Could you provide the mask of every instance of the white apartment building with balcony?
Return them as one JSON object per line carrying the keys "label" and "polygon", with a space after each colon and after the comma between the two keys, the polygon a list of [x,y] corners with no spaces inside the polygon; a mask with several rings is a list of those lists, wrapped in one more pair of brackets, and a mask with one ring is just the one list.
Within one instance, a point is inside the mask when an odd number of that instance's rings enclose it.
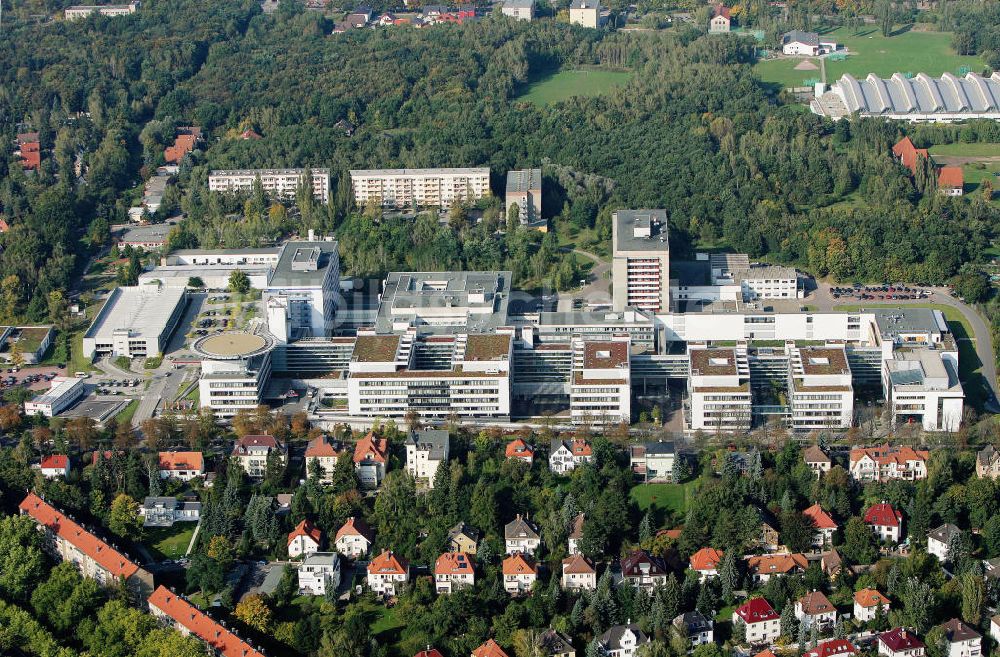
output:
{"label": "white apartment building with balcony", "polygon": [[788,394],[792,414],[791,421],[793,430],[808,431],[819,429],[849,428],[852,424],[854,396],[851,371],[848,362],[845,348],[841,346],[821,347],[800,347],[789,346],[788,351],[790,360]]}
{"label": "white apartment building with balcony", "polygon": [[350,170],[355,203],[359,206],[365,205],[373,198],[383,207],[396,208],[418,208],[437,207],[448,210],[454,202],[470,202],[490,195],[490,171],[488,167],[472,168]]}
{"label": "white apartment building with balcony", "polygon": [[229,193],[247,193],[252,191],[255,182],[258,178],[265,193],[274,198],[294,198],[300,185],[306,184],[311,186],[315,199],[325,204],[329,202],[330,190],[330,171],[325,168],[311,169],[311,181],[304,181],[305,169],[260,169],[238,170],[214,170],[209,173],[209,190],[214,192]]}
{"label": "white apartment building with balcony", "polygon": [[570,416],[574,424],[598,424],[630,422],[631,406],[630,340],[626,334],[607,341],[586,341],[578,338],[573,341],[574,355],[574,364],[570,390]]}
{"label": "white apartment building with balcony", "polygon": [[688,422],[690,430],[721,431],[736,431],[749,429],[752,416],[752,399],[749,364],[745,348],[707,348],[697,345],[689,345],[690,373],[688,380],[689,403]]}
{"label": "white apartment building with balcony", "polygon": [[962,420],[964,401],[964,392],[959,377],[957,350],[942,350],[921,347],[913,349],[897,349],[890,359],[884,360],[882,380],[886,403],[890,405],[894,423],[902,424],[919,422],[925,431],[957,431]]}
{"label": "white apartment building with balcony", "polygon": [[349,367],[347,383],[348,410],[351,416],[373,418],[404,418],[412,408],[423,419],[444,419],[454,414],[462,418],[479,418],[508,419],[510,415],[510,371],[512,336],[508,333],[443,335],[419,337],[412,330],[402,335],[361,335],[357,338]]}
{"label": "white apartment building with balcony", "polygon": [[613,242],[612,283],[613,309],[619,311],[631,307],[658,313],[669,311],[670,277],[668,231],[666,210],[654,210],[620,210],[614,213],[612,218]]}

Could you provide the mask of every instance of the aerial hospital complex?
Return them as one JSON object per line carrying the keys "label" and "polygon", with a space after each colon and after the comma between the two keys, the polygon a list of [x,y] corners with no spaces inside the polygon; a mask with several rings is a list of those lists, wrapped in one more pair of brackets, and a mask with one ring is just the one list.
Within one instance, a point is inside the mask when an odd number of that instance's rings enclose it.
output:
{"label": "aerial hospital complex", "polygon": [[[537,298],[514,290],[508,271],[394,272],[369,293],[353,292],[353,281],[341,281],[337,242],[312,236],[274,248],[175,253],[140,279],[141,292],[121,292],[129,307],[109,303],[85,343],[98,354],[154,353],[185,303],[184,284],[195,269],[220,284],[235,269],[245,270],[262,294],[263,313],[246,330],[217,333],[197,339],[191,347],[201,359],[200,403],[224,419],[276,396],[276,386],[312,389],[311,417],[322,426],[344,423],[362,427],[379,419],[417,417],[425,423],[453,420],[473,424],[531,423],[548,416],[561,425],[606,425],[634,421],[641,400],[678,399],[685,431],[743,431],[772,422],[800,432],[849,427],[856,422],[855,395],[861,389],[885,400],[894,422],[916,424],[929,431],[956,431],[963,416],[963,390],[959,381],[957,345],[940,311],[918,308],[816,313],[802,306],[802,280],[793,268],[754,264],[740,254],[698,254],[693,261],[671,262],[666,213],[662,210],[625,210],[614,213],[610,303],[595,305],[568,298],[549,309]],[[156,304],[160,326],[134,316],[128,308],[141,303]]]}

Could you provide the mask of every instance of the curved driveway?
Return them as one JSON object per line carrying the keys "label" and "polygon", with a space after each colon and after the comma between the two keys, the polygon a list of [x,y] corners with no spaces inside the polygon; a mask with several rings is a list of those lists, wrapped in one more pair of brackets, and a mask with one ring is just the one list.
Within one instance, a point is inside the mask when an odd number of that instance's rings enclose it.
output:
{"label": "curved driveway", "polygon": [[833,299],[829,293],[829,285],[817,281],[819,286],[809,301],[822,309],[832,309],[839,305],[856,306],[919,306],[930,303],[948,306],[956,309],[961,313],[974,333],[968,338],[974,340],[974,346],[981,365],[981,373],[988,388],[985,407],[989,412],[1000,413],[1000,406],[997,402],[998,398],[998,388],[995,352],[990,329],[981,315],[972,307],[951,296],[945,287],[927,288],[932,293],[929,298],[917,300],[900,300],[864,302],[855,298]]}

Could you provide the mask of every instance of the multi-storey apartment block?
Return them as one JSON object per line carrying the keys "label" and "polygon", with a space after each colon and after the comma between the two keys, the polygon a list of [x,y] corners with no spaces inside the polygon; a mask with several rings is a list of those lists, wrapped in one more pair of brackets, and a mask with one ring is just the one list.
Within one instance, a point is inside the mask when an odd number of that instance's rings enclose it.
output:
{"label": "multi-storey apartment block", "polygon": [[522,225],[531,225],[536,223],[541,217],[542,178],[541,169],[510,170],[507,174],[505,196],[505,212],[509,215],[512,206],[516,205],[519,213],[519,220]]}
{"label": "multi-storey apartment block", "polygon": [[94,580],[103,587],[115,587],[124,579],[126,588],[135,602],[142,604],[153,590],[153,576],[128,557],[46,502],[34,493],[29,493],[19,506],[20,512],[30,516],[44,534],[43,546],[55,559],[72,562],[79,568],[81,575]]}
{"label": "multi-storey apartment block", "polygon": [[608,341],[588,341],[577,339],[573,341],[574,365],[570,393],[570,417],[575,424],[599,424],[629,422],[631,418],[630,342],[627,334]]}
{"label": "multi-storey apartment block", "polygon": [[884,361],[883,370],[883,387],[886,403],[890,405],[894,422],[903,423],[919,422],[925,431],[956,431],[962,421],[964,393],[958,374],[957,351],[942,351],[925,348],[895,350],[892,358]]}
{"label": "multi-storey apartment block", "polygon": [[915,450],[908,446],[883,446],[851,449],[849,460],[849,471],[854,479],[861,482],[878,481],[888,481],[894,479],[912,481],[926,478],[929,452],[924,450]]}
{"label": "multi-storey apartment block", "polygon": [[161,584],[149,598],[149,611],[154,617],[183,634],[193,636],[205,643],[209,653],[223,657],[265,657],[263,652],[259,651],[224,625],[216,621],[185,599]]}
{"label": "multi-storey apartment block", "polygon": [[854,396],[851,372],[844,347],[793,347],[788,350],[790,358],[789,379],[789,394],[792,429],[806,431],[818,429],[848,428],[852,425]]}
{"label": "multi-storey apartment block", "polygon": [[722,431],[736,431],[749,429],[752,416],[752,396],[750,386],[750,371],[745,348],[704,348],[689,345],[690,371],[688,386],[690,403],[688,423],[692,430]]}
{"label": "multi-storey apartment block", "polygon": [[76,5],[66,8],[64,14],[66,20],[71,21],[84,19],[95,13],[103,16],[112,17],[128,15],[136,13],[140,6],[140,2],[134,1],[127,4],[93,5]]}
{"label": "multi-storey apartment block", "polygon": [[399,208],[421,208],[436,207],[447,209],[457,202],[471,202],[490,195],[490,171],[488,167],[474,168],[356,170],[350,171],[355,203],[362,207],[372,199],[382,207]]}
{"label": "multi-storey apartment block", "polygon": [[348,410],[352,416],[363,417],[403,418],[413,410],[422,418],[444,419],[454,414],[461,418],[479,418],[508,419],[510,415],[510,369],[512,338],[510,334],[467,334],[418,337],[413,331],[402,335],[361,335],[357,339],[349,368],[347,383]]}
{"label": "multi-storey apartment block", "polygon": [[265,193],[276,198],[294,198],[300,186],[305,185],[311,187],[315,198],[325,204],[329,202],[330,190],[330,173],[328,168],[311,169],[311,181],[305,181],[306,169],[264,169],[242,170],[214,170],[209,173],[209,190],[214,192],[231,193],[247,193],[252,191],[255,181],[260,180],[261,186]]}
{"label": "multi-storey apartment block", "polygon": [[613,308],[618,311],[631,307],[658,313],[669,311],[670,278],[669,249],[666,210],[620,210],[612,215],[613,244],[612,285]]}

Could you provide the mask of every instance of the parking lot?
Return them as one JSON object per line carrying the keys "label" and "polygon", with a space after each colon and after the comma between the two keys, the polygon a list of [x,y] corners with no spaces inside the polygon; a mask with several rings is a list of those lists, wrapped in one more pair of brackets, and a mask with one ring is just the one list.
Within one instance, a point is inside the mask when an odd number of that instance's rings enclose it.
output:
{"label": "parking lot", "polygon": [[0,390],[6,389],[17,386],[25,386],[33,390],[44,390],[49,388],[51,380],[57,376],[66,376],[66,369],[53,366],[30,366],[18,369],[12,366],[0,368]]}
{"label": "parking lot", "polygon": [[928,299],[933,293],[929,290],[917,287],[912,287],[904,284],[873,286],[864,286],[859,283],[849,287],[842,287],[834,286],[827,288],[827,292],[834,300],[849,299],[855,299],[865,301],[902,301],[924,299]]}

